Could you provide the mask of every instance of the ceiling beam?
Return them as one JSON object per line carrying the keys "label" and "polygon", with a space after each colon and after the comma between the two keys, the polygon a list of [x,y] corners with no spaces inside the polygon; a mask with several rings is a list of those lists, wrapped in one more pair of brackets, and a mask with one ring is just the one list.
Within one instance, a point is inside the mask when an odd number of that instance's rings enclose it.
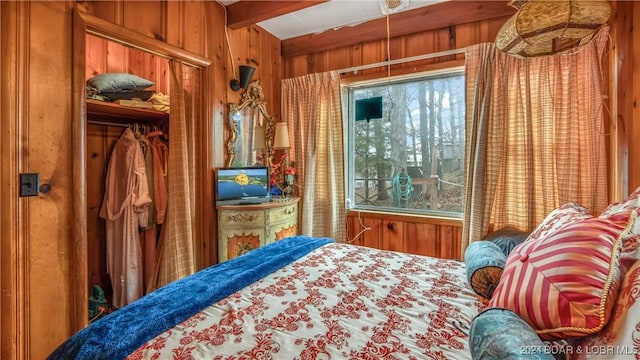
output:
{"label": "ceiling beam", "polygon": [[[446,1],[440,3],[391,15],[389,19],[390,37],[394,37],[467,23],[511,15],[517,10],[507,5],[507,1]],[[328,30],[318,34],[308,34],[281,41],[281,54],[285,57],[317,52],[375,40],[386,39],[387,35],[386,18],[379,18],[351,27],[344,27],[333,30]]]}
{"label": "ceiling beam", "polygon": [[247,26],[275,17],[323,3],[329,0],[307,0],[305,1],[239,1],[226,6],[227,16],[227,26],[232,29],[236,29]]}

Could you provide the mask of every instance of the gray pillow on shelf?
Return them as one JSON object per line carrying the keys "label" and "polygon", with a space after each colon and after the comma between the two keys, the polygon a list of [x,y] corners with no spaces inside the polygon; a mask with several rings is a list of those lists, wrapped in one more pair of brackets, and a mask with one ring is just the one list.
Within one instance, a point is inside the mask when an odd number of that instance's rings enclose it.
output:
{"label": "gray pillow on shelf", "polygon": [[97,93],[114,93],[126,91],[138,91],[143,90],[153,85],[153,82],[135,75],[126,73],[103,73],[95,76],[86,81],[88,85],[97,90]]}

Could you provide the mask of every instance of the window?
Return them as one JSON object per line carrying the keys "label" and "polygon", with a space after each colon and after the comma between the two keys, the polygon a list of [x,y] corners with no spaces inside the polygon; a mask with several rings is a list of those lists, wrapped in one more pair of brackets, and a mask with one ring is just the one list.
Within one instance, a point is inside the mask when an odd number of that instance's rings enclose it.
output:
{"label": "window", "polygon": [[352,208],[436,214],[450,216],[460,216],[463,209],[465,126],[465,82],[463,69],[457,68],[422,75],[418,77],[395,80],[386,78],[375,83],[349,85],[343,93],[347,104],[346,130],[347,197]]}

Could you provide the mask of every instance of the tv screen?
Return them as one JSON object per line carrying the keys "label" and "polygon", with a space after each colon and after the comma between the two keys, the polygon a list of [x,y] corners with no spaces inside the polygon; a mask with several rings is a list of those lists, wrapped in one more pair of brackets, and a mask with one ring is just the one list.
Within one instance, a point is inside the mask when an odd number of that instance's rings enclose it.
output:
{"label": "tv screen", "polygon": [[355,101],[355,121],[364,120],[380,119],[383,117],[382,110],[382,97],[372,97],[374,98],[360,99]]}
{"label": "tv screen", "polygon": [[241,168],[219,168],[217,171],[216,202],[220,205],[253,204],[261,203],[270,201],[269,182],[269,171],[268,167],[243,167]]}

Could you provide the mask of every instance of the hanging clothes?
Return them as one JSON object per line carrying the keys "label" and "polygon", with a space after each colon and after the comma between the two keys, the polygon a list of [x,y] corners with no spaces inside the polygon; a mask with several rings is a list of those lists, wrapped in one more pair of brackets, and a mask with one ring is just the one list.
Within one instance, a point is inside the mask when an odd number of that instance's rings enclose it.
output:
{"label": "hanging clothes", "polygon": [[166,163],[168,156],[168,146],[156,137],[154,137],[151,142],[151,148],[153,152],[153,160],[154,176],[153,180],[154,194],[156,213],[156,223],[160,225],[164,223],[168,200],[168,189],[166,181],[167,170]]}
{"label": "hanging clothes", "polygon": [[143,296],[143,279],[142,258],[139,234],[139,226],[146,227],[148,220],[148,209],[151,202],[145,168],[144,157],[139,142],[131,129],[126,129],[115,145],[110,157],[105,184],[105,192],[99,216],[106,220],[106,235],[107,271],[111,278],[113,293],[113,304],[117,307],[121,307]]}
{"label": "hanging clothes", "polygon": [[156,220],[157,216],[156,213],[153,180],[154,182],[153,155],[152,146],[147,133],[144,135],[135,131],[135,135],[141,147],[144,159],[149,195],[152,201],[149,207],[149,215],[147,225],[140,230],[140,242],[142,250],[143,258],[142,266],[143,270],[143,290],[146,289],[155,269],[157,238],[157,231]]}

